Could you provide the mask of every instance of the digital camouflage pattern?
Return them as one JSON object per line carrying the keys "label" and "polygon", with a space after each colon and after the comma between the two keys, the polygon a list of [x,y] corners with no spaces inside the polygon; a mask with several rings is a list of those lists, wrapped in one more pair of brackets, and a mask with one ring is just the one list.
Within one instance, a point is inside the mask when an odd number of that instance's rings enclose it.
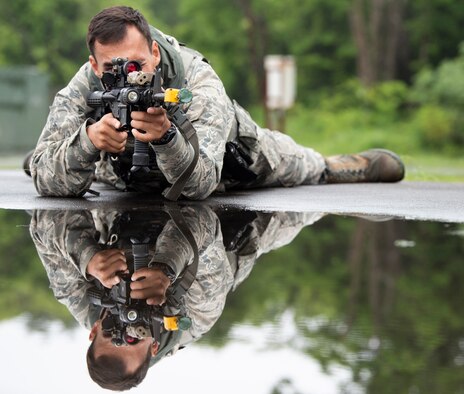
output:
{"label": "digital camouflage pattern", "polygon": [[[288,186],[317,183],[325,167],[324,160],[320,154],[311,149],[297,145],[291,138],[281,133],[259,128],[246,111],[228,97],[221,81],[210,65],[199,56],[192,58],[192,51],[179,45],[172,37],[164,36],[180,56],[184,64],[186,85],[193,95],[192,102],[182,107],[196,129],[200,143],[200,158],[182,193],[186,197],[193,199],[204,199],[216,190],[224,190],[233,185],[221,178],[226,141],[237,139],[253,160],[252,170],[259,176],[256,182],[239,186],[244,187],[271,186]],[[92,121],[93,109],[87,106],[86,97],[90,91],[103,89],[91,70],[90,63],[85,63],[67,86],[56,95],[45,126],[39,139],[31,164],[31,172],[38,194],[46,196],[81,196],[88,191],[93,181],[103,181],[123,190],[128,186],[113,166],[106,154],[97,150],[87,136],[86,128]],[[181,134],[177,134],[167,145],[151,145],[150,153],[155,156],[160,172],[154,172],[143,177],[130,186],[138,190],[151,190],[159,192],[160,180],[173,184],[193,159],[193,149]],[[132,155],[130,140],[123,155]],[[163,67],[167,67],[168,62],[163,62]],[[163,75],[169,73],[164,70]]]}
{"label": "digital camouflage pattern", "polygon": [[[291,242],[304,226],[310,225],[321,218],[322,214],[302,213],[258,213],[256,218],[251,224],[252,230],[238,250],[226,251],[218,217],[211,208],[206,207],[182,208],[182,214],[196,241],[199,251],[199,264],[196,278],[185,296],[185,307],[188,315],[192,320],[192,327],[182,334],[180,345],[196,340],[211,329],[222,313],[228,293],[233,290],[248,277],[256,261],[261,255]],[[38,210],[33,212],[30,231],[41,260],[46,270],[50,283],[50,287],[58,301],[65,305],[80,324],[89,329],[99,317],[100,309],[89,303],[85,291],[93,284],[94,278],[85,274],[87,265],[94,254],[105,248],[112,247],[121,240],[122,228],[118,234],[114,232],[117,223],[122,214],[116,211],[58,211]],[[165,223],[160,234],[150,249],[150,261],[168,264],[178,276],[193,259],[193,250],[170,218]],[[144,212],[145,222],[138,223],[138,228],[144,228],[162,212]]]}

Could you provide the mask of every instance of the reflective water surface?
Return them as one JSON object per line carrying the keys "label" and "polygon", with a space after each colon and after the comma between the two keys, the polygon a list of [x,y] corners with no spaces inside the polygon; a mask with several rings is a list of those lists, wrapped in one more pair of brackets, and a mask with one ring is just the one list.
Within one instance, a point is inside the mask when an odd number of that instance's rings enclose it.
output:
{"label": "reflective water surface", "polygon": [[[108,393],[89,377],[88,361],[89,335],[94,342],[93,365],[97,365],[96,380],[111,387],[144,362],[150,363],[144,379],[132,392],[249,393],[464,393],[464,224],[408,221],[395,218],[334,216],[315,213],[271,213],[212,209],[206,206],[163,209],[118,211],[107,210],[81,211],[0,211],[1,238],[0,287],[2,354],[2,393]],[[129,293],[134,261],[142,279],[137,285],[145,296],[164,306],[149,306]],[[118,275],[127,267],[128,276]]]}

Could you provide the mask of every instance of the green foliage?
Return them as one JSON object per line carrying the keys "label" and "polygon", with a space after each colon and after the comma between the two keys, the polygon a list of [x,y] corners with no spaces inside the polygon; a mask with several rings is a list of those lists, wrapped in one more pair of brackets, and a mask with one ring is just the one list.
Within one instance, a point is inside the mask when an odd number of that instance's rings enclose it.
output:
{"label": "green foliage", "polygon": [[[125,4],[140,9],[150,22],[204,53],[212,62],[225,82],[226,87],[232,96],[247,104],[258,98],[255,76],[250,73],[252,50],[252,43],[259,45],[257,49],[265,54],[277,53],[294,55],[298,66],[298,95],[300,101],[307,102],[320,88],[333,87],[354,76],[357,53],[352,39],[349,18],[351,2],[346,0],[289,0],[285,2],[274,0],[191,0],[187,2],[174,0],[167,3],[160,0],[127,0]],[[37,65],[43,70],[50,72],[54,86],[63,86],[88,56],[85,41],[87,25],[92,16],[102,8],[121,3],[116,1],[57,0],[15,1],[0,0],[0,32],[5,39],[0,43],[0,65],[30,64]],[[464,11],[459,2],[448,0],[420,0],[408,3],[405,31],[408,39],[403,45],[414,72],[428,65],[436,66],[442,60],[456,55],[458,42],[462,40],[461,28],[464,21]],[[259,29],[253,19],[258,19],[260,23]]]}
{"label": "green foliage", "polygon": [[76,71],[76,65],[86,60],[85,35],[84,25],[82,23],[82,3],[74,0],[42,1],[31,2],[24,0],[20,0],[12,2],[1,0],[0,5],[2,12],[0,18],[0,25],[7,40],[3,40],[0,44],[0,64],[6,65],[25,64],[35,64],[42,70],[50,73],[53,83],[62,84],[70,78]]}
{"label": "green foliage", "polygon": [[407,85],[400,81],[389,81],[380,83],[370,87],[363,86],[358,79],[352,79],[347,81],[328,92],[322,94],[319,100],[318,105],[321,109],[329,111],[338,111],[352,108],[356,108],[373,113],[380,116],[384,116],[390,119],[395,118],[407,99],[408,91]]}
{"label": "green foliage", "polygon": [[[88,52],[85,39],[88,24],[93,15],[105,7],[118,4],[120,2],[97,0],[90,2],[83,0],[40,0],[32,2],[25,0],[10,1],[6,0],[0,0],[0,32],[5,39],[0,41],[0,65],[32,64],[38,66],[41,70],[50,73],[53,88],[61,88],[68,82],[82,64],[88,60]],[[144,4],[149,1],[127,1],[128,5],[132,5],[146,13],[147,17],[151,16]]]}
{"label": "green foliage", "polygon": [[198,50],[207,58],[223,81],[230,95],[243,102],[250,101],[247,96],[257,99],[256,90],[256,82],[249,71],[249,60],[246,37],[248,26],[244,17],[240,13],[235,3],[230,1],[204,0],[183,2],[178,3],[178,21],[170,26],[166,33],[174,35],[181,41]]}
{"label": "green foliage", "polygon": [[313,147],[325,154],[334,154],[342,152],[351,152],[378,147],[382,147],[394,150],[401,154],[417,154],[422,151],[437,152],[453,157],[462,155],[464,144],[464,116],[461,109],[464,102],[464,55],[455,59],[445,61],[435,70],[427,70],[420,74],[414,86],[410,87],[400,81],[391,81],[380,83],[370,87],[364,87],[357,79],[351,79],[336,87],[319,93],[308,106],[297,105],[288,113],[287,132],[299,142],[305,145]]}
{"label": "green foliage", "polygon": [[[398,81],[390,81],[365,88],[355,76],[357,55],[349,23],[352,2],[345,0],[289,0],[285,2],[274,0],[193,0],[187,1],[129,0],[124,3],[141,10],[150,23],[204,54],[210,61],[224,83],[229,95],[245,106],[260,108],[262,92],[257,79],[265,72],[253,70],[256,54],[289,54],[295,57],[298,71],[297,86],[297,104],[288,114],[286,131],[299,142],[315,148],[325,154],[356,151],[379,146],[410,154],[437,152],[456,157],[462,154],[464,143],[464,57],[461,43],[461,54],[457,57],[464,21],[464,7],[454,0],[419,0],[406,4],[405,39],[400,45],[405,72]],[[104,7],[120,4],[116,1],[57,0],[15,1],[0,0],[0,33],[5,39],[0,42],[0,66],[32,64],[51,74],[52,92],[64,86],[88,56],[85,40],[87,27],[91,17]],[[405,84],[411,80],[411,71],[417,72],[412,88]],[[257,119],[264,118],[258,111],[253,111]]]}
{"label": "green foliage", "polygon": [[420,141],[424,148],[431,150],[437,150],[449,154],[453,154],[457,155],[461,152],[464,145],[464,134],[461,127],[463,125],[462,120],[454,110],[435,105],[425,105],[418,109],[412,121],[413,126],[420,137]]}
{"label": "green foliage", "polygon": [[460,55],[454,59],[444,61],[435,69],[426,68],[419,73],[411,90],[411,100],[419,103],[420,107],[413,117],[413,124],[420,136],[420,140],[425,148],[438,150],[445,153],[458,155],[462,153],[464,146],[464,116],[461,111],[464,104],[464,41],[460,47]]}
{"label": "green foliage", "polygon": [[336,0],[329,2],[322,0],[291,0],[286,2],[276,1],[267,1],[265,10],[270,29],[270,35],[268,53],[289,54],[295,56],[298,72],[298,101],[308,102],[317,90],[337,85],[355,73],[355,65],[356,53],[352,40],[347,38],[351,36],[348,21],[349,2],[345,0]]}
{"label": "green foliage", "polygon": [[[346,13],[349,5],[346,0],[335,0],[330,4],[321,0],[290,0],[286,2],[271,0],[230,1],[224,0],[194,0],[187,2],[177,2],[172,8],[178,18],[169,25],[166,32],[177,36],[180,40],[202,52],[210,61],[224,82],[230,95],[246,105],[256,101],[260,96],[259,88],[252,70],[252,60],[253,48],[266,54],[280,53],[294,55],[299,71],[298,84],[299,99],[304,101],[310,98],[315,89],[343,81],[346,76],[354,72],[355,51],[351,41],[346,39],[349,35]],[[253,17],[260,21],[260,27],[253,21]],[[249,6],[249,14],[244,10]]]}
{"label": "green foliage", "polygon": [[287,122],[287,133],[304,145],[310,146],[326,155],[333,154],[354,152],[366,149],[382,147],[395,150],[400,153],[413,151],[420,147],[416,134],[409,123],[407,109],[408,87],[402,81],[391,81],[378,84],[368,88],[363,86],[358,80],[352,79],[331,90],[323,93],[308,107],[298,105],[288,113]]}
{"label": "green foliage", "polygon": [[420,71],[417,76],[411,94],[412,99],[422,104],[432,104],[441,105],[452,108],[461,109],[464,104],[464,41],[460,46],[460,55],[453,59],[443,61],[436,69],[426,68]]}

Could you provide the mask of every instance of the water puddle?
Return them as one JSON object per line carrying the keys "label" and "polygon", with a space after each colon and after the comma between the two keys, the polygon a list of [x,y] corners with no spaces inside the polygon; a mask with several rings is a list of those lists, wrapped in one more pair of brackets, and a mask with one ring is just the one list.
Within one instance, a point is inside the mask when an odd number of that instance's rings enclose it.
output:
{"label": "water puddle", "polygon": [[[2,386],[5,393],[79,393],[104,393],[100,385],[113,390],[139,385],[132,392],[186,390],[192,393],[455,393],[464,391],[464,224],[406,220],[375,216],[348,216],[311,213],[241,211],[200,206],[166,209],[96,210],[1,210],[0,269],[0,333],[4,339],[1,369],[7,378]],[[148,298],[160,306],[151,306],[137,297]],[[139,280],[131,283],[134,267]]]}

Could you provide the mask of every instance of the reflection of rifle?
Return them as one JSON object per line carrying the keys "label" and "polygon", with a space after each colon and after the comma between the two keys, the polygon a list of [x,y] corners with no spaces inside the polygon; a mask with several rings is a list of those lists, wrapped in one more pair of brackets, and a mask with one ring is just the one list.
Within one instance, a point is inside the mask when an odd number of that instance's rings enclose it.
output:
{"label": "reflection of rifle", "polygon": [[111,336],[113,344],[117,346],[136,344],[140,339],[151,337],[159,343],[162,331],[186,330],[191,326],[191,320],[186,315],[181,300],[193,282],[198,265],[198,247],[180,211],[168,209],[169,214],[194,251],[194,260],[171,286],[167,291],[165,304],[161,306],[148,306],[144,300],[137,300],[130,297],[131,274],[140,269],[148,266],[149,252],[150,237],[131,237],[132,252],[134,260],[131,273],[120,275],[120,282],[109,290],[101,285],[95,286],[87,290],[87,294],[91,303],[106,309],[107,312],[102,322],[102,330]]}
{"label": "reflection of rifle", "polygon": [[[94,287],[88,290],[88,295],[91,302],[108,310],[102,322],[102,330],[111,335],[113,344],[117,346],[136,344],[141,338],[152,337],[159,342],[162,329],[168,330],[189,329],[191,319],[181,314],[181,308],[177,305],[177,301],[168,296],[166,304],[162,306],[148,306],[144,300],[131,299],[130,294],[131,274],[124,274],[120,276],[120,282],[109,290],[102,286]],[[148,238],[142,241],[131,239],[134,259],[134,272],[148,265]]]}
{"label": "reflection of rifle", "polygon": [[[192,144],[195,152],[194,160],[177,181],[178,186],[167,193],[166,197],[172,200],[176,200],[180,194],[186,181],[191,174],[198,158],[198,141],[195,130],[178,104],[188,103],[193,99],[190,91],[186,89],[167,89],[163,91],[161,83],[161,73],[159,68],[154,73],[141,71],[142,67],[138,61],[119,58],[113,58],[112,62],[113,66],[112,71],[103,72],[102,81],[105,91],[92,91],[87,98],[87,105],[98,110],[97,118],[101,118],[103,114],[111,112],[115,118],[119,120],[121,124],[119,131],[126,131],[130,129],[131,111],[145,111],[150,107],[162,107],[166,109],[168,117]],[[135,139],[131,172],[142,170],[146,172],[150,171],[149,164],[149,144]]]}

